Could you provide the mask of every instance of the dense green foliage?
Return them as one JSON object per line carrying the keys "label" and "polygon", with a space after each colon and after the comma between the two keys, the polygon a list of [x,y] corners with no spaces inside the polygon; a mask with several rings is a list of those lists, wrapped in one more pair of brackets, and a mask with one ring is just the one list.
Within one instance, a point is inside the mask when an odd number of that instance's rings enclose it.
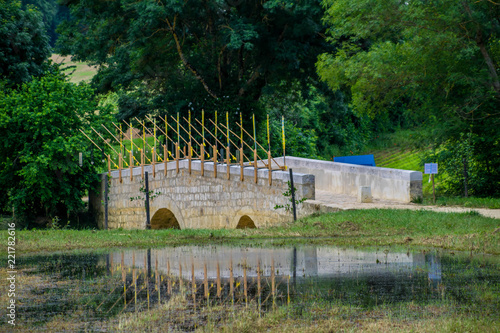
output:
{"label": "dense green foliage", "polygon": [[[216,109],[222,115],[228,111],[232,121],[238,121],[241,111],[245,127],[251,128],[251,115],[256,114],[258,141],[267,146],[266,113],[270,120],[270,146],[275,156],[282,154],[281,119],[285,116],[286,154],[330,160],[333,156],[362,153],[380,135],[403,128],[414,128],[415,138],[428,152],[421,162],[438,162],[442,177],[439,188],[451,194],[463,193],[466,186],[469,196],[500,196],[500,85],[498,75],[500,63],[500,6],[491,1],[447,0],[402,2],[394,0],[322,0],[286,2],[275,0],[185,0],[135,1],[63,0],[60,6],[53,0],[0,0],[0,129],[4,138],[0,152],[0,183],[4,189],[0,196],[0,208],[15,207],[17,217],[46,216],[66,218],[82,207],[81,197],[94,178],[95,168],[89,161],[88,141],[76,130],[94,123],[108,121],[108,106],[98,106],[94,90],[66,82],[57,69],[46,63],[50,47],[57,37],[54,26],[64,18],[60,28],[59,48],[65,53],[101,67],[91,83],[98,93],[116,92],[119,119],[180,113],[185,116],[188,110],[198,119],[203,108],[210,119]],[[78,167],[77,153],[84,151],[84,167]],[[69,6],[71,16],[61,5]]]}
{"label": "dense green foliage", "polygon": [[[420,123],[433,129],[430,134],[435,145],[446,144],[430,160],[441,162],[451,176],[446,188],[451,192],[457,192],[464,184],[463,169],[467,169],[470,181],[469,192],[478,195],[499,194],[500,184],[500,142],[498,131],[500,120],[498,109],[500,102],[500,85],[498,74],[500,59],[499,47],[500,35],[500,6],[490,1],[456,1],[448,0],[403,2],[399,1],[339,0],[323,0],[326,11],[324,20],[329,26],[329,41],[338,47],[337,52],[321,54],[318,64],[318,72],[333,90],[348,87],[352,98],[350,105],[356,113],[378,117],[385,114],[394,119],[402,117],[408,122]],[[463,147],[465,141],[469,148]]]}
{"label": "dense green foliage", "polygon": [[24,9],[29,6],[35,7],[42,14],[43,20],[49,41],[51,46],[55,46],[56,41],[58,37],[56,30],[57,25],[63,20],[69,18],[69,11],[66,7],[59,5],[57,0],[21,0]]}
{"label": "dense green foliage", "polygon": [[[31,4],[23,7],[20,1],[8,1],[2,0],[0,4],[0,131],[2,135],[0,146],[0,185],[3,189],[0,194],[0,211],[14,211],[16,219],[26,222],[40,220],[45,222],[50,218],[57,217],[64,220],[75,215],[83,206],[82,198],[97,178],[96,166],[91,161],[89,143],[79,131],[95,123],[104,123],[108,120],[109,106],[99,105],[93,91],[86,85],[76,85],[69,83],[58,67],[49,63],[50,48],[43,16]],[[83,153],[83,164],[79,165],[79,152]],[[41,2],[36,5],[46,4]]]}
{"label": "dense green foliage", "polygon": [[372,136],[372,131],[392,126],[383,116],[372,124],[367,116],[354,115],[347,105],[349,97],[342,91],[329,91],[325,84],[319,82],[314,66],[319,53],[333,50],[335,46],[326,42],[321,18],[324,14],[319,2],[313,0],[289,3],[278,1],[203,1],[192,0],[181,3],[174,1],[150,1],[132,2],[124,0],[109,3],[69,0],[63,3],[71,8],[72,19],[62,24],[59,29],[62,35],[58,43],[65,54],[73,54],[75,59],[89,61],[102,67],[92,82],[99,91],[119,91],[119,118],[180,112],[186,114],[189,108],[195,118],[203,108],[211,119],[215,109],[222,113],[229,111],[231,120],[238,120],[238,113],[242,111],[244,125],[251,129],[251,115],[255,113],[259,142],[267,142],[265,112],[270,116],[271,150],[281,153],[281,116],[285,116],[287,143],[286,153],[296,156],[330,158],[334,155],[358,153]]}
{"label": "dense green foliage", "polygon": [[[0,195],[0,204],[14,208],[16,218],[33,221],[36,216],[67,218],[76,213],[83,207],[82,196],[98,178],[95,166],[91,163],[89,143],[78,130],[86,127],[95,122],[102,122],[107,119],[106,108],[101,108],[96,113],[97,105],[89,86],[71,84],[57,72],[53,74],[49,73],[22,85],[17,89],[0,89],[0,129],[2,136],[0,155],[0,180],[3,190]],[[79,152],[83,152],[83,166],[79,165]]]}
{"label": "dense green foliage", "polygon": [[67,0],[63,3],[70,8],[73,19],[62,24],[59,29],[61,36],[59,40],[63,53],[73,54],[76,59],[102,65],[93,82],[99,91],[120,90],[127,91],[120,97],[120,117],[126,119],[155,111],[168,112],[186,111],[189,107],[196,113],[203,109],[207,112],[241,111],[247,116],[260,111],[259,99],[265,94],[272,94],[277,88],[288,89],[279,83],[305,82],[315,75],[314,64],[319,53],[329,47],[321,35],[324,30],[321,23],[322,10],[318,1],[312,0],[298,2],[266,1],[255,1],[189,0],[135,1],[123,0],[110,2]]}
{"label": "dense green foliage", "polygon": [[0,0],[0,79],[6,79],[9,85],[19,84],[23,82],[29,81],[32,76],[38,76],[42,74],[44,70],[43,64],[50,54],[50,48],[44,25],[43,24],[40,13],[31,7],[29,7],[25,10],[21,10],[21,2],[14,0]]}

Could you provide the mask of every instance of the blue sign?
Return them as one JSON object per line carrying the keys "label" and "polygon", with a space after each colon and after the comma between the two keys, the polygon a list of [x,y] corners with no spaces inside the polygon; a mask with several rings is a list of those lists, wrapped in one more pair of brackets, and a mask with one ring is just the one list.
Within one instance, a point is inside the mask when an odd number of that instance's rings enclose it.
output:
{"label": "blue sign", "polygon": [[375,162],[373,154],[368,155],[362,155],[348,156],[334,157],[334,162],[335,162],[360,165],[369,166],[375,166]]}
{"label": "blue sign", "polygon": [[436,163],[425,163],[424,168],[424,174],[438,174],[438,164]]}

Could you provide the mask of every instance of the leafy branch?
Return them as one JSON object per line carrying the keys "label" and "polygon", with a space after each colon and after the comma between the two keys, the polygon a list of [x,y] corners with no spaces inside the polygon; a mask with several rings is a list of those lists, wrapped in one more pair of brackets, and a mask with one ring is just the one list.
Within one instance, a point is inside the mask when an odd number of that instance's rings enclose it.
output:
{"label": "leafy branch", "polygon": [[[145,186],[144,185],[144,180],[141,180],[141,184],[143,184],[140,188],[139,191],[145,196],[139,195],[135,197],[130,197],[130,201],[139,200],[145,200],[146,192]],[[151,201],[153,200],[161,194],[161,192],[155,192],[152,190],[150,190],[148,194],[149,194],[149,198]]]}
{"label": "leafy branch", "polygon": [[[287,197],[290,203],[288,203],[284,205],[275,205],[274,210],[275,208],[275,210],[284,208],[286,212],[291,212],[292,210],[292,206],[293,200],[291,194],[291,185],[290,181],[287,182],[288,186],[288,188],[284,193],[283,191],[283,196]],[[295,199],[295,204],[298,205],[308,199],[306,198],[303,198],[299,199]],[[297,188],[294,187],[294,192],[297,193]]]}

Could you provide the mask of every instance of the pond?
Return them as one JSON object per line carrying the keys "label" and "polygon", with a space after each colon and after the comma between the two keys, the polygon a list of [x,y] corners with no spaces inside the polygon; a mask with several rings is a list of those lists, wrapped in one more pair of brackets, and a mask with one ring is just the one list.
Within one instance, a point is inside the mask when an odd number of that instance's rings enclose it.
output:
{"label": "pond", "polygon": [[[483,313],[499,314],[500,268],[498,257],[449,253],[441,251],[400,252],[386,248],[376,249],[355,249],[320,246],[276,247],[234,247],[215,245],[211,246],[185,246],[143,250],[139,249],[126,249],[109,252],[61,253],[27,256],[20,258],[17,292],[17,322],[20,327],[51,331],[113,331],[127,313],[144,312],[180,299],[184,302],[184,311],[177,314],[173,326],[176,330],[190,331],[204,324],[207,318],[195,315],[209,307],[223,307],[228,310],[251,308],[263,315],[267,312],[279,307],[291,307],[296,314],[306,311],[312,302],[323,302],[367,309],[383,305],[412,304],[423,305],[444,302],[459,307],[472,307]],[[484,302],[485,293],[492,294],[491,302]]]}

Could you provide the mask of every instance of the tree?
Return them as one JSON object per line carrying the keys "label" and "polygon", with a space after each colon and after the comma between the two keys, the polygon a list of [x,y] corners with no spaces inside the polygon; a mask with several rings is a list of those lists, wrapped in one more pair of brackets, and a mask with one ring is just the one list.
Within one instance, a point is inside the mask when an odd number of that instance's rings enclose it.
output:
{"label": "tree", "polygon": [[57,0],[21,0],[23,8],[26,8],[30,6],[35,8],[40,11],[42,15],[44,24],[45,25],[46,33],[49,38],[49,45],[54,48],[58,35],[55,30],[58,24],[63,20],[69,18],[69,11],[66,7],[59,5]]}
{"label": "tree", "polygon": [[101,67],[94,81],[99,91],[118,90],[123,89],[127,91],[120,100],[120,117],[127,118],[143,114],[158,109],[174,112],[192,107],[196,113],[203,108],[208,112],[215,110],[224,111],[239,109],[246,113],[258,112],[260,97],[266,93],[272,93],[272,83],[300,81],[305,82],[311,77],[315,77],[314,64],[318,54],[329,47],[322,34],[324,28],[320,22],[322,9],[318,1],[310,0],[295,2],[248,0],[186,0],[136,1],[122,0],[107,2],[95,0],[66,0],[62,2],[70,8],[73,19],[62,24],[59,29],[61,36],[59,42],[64,54],[71,54],[78,60],[89,61]]}
{"label": "tree", "polygon": [[51,52],[41,14],[31,7],[27,7],[26,10],[22,10],[20,1],[12,0],[0,0],[0,79],[7,79],[10,85],[29,81],[32,76],[40,76],[44,71],[44,63]]}
{"label": "tree", "polygon": [[[109,114],[107,108],[98,107],[91,89],[86,85],[76,85],[69,82],[57,71],[23,84],[16,89],[0,89],[0,130],[2,137],[0,152],[0,182],[2,189],[0,196],[0,205],[14,208],[16,218],[30,222],[36,217],[57,217],[65,219],[77,213],[84,205],[81,199],[97,178],[96,164],[92,163],[90,144],[79,130],[85,129],[97,122],[105,122]],[[83,152],[83,165],[79,166],[79,152]]]}
{"label": "tree", "polygon": [[432,138],[436,145],[443,143],[458,145],[465,134],[472,138],[472,146],[475,169],[488,179],[475,192],[485,194],[500,194],[500,143],[498,132],[500,121],[500,85],[498,75],[500,61],[498,44],[500,39],[500,6],[492,1],[448,0],[422,1],[373,0],[323,0],[326,11],[324,21],[329,25],[329,41],[338,47],[336,53],[325,53],[320,56],[317,66],[319,75],[334,90],[347,86],[351,94],[351,106],[355,112],[373,117],[386,113],[398,114],[419,123],[433,127]]}

